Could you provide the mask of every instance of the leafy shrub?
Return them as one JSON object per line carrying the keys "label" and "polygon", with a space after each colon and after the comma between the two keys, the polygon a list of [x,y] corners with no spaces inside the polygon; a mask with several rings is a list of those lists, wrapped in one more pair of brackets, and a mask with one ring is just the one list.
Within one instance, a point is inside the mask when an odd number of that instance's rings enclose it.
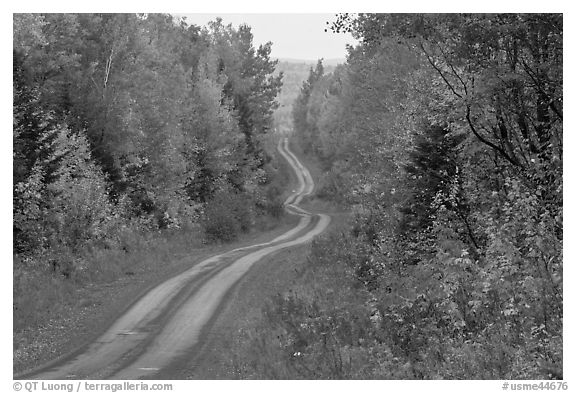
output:
{"label": "leafy shrub", "polygon": [[[313,241],[307,264],[297,287],[287,293],[277,296],[265,310],[266,323],[251,342],[266,358],[252,361],[246,367],[258,377],[275,378],[328,378],[507,379],[562,378],[561,281],[555,281],[554,272],[546,273],[538,258],[554,261],[560,251],[549,228],[558,220],[545,220],[530,209],[538,206],[519,184],[510,183],[508,208],[485,222],[487,248],[480,262],[468,253],[468,246],[451,227],[453,212],[443,208],[438,209],[432,234],[436,248],[431,256],[413,264],[404,264],[395,256],[394,244],[380,241],[383,233],[377,233],[376,242],[369,234],[373,219],[359,214],[351,234],[334,235]],[[531,246],[535,249],[531,254],[521,254]],[[547,268],[554,270],[558,268],[552,261]],[[516,225],[513,231],[505,229]],[[540,218],[532,222],[531,216]]]}
{"label": "leafy shrub", "polygon": [[348,189],[345,185],[345,180],[342,174],[334,169],[326,173],[322,177],[319,182],[316,194],[318,198],[334,201],[339,203],[344,201],[345,196],[343,190]]}
{"label": "leafy shrub", "polygon": [[274,297],[263,310],[264,321],[257,331],[249,333],[248,344],[235,364],[242,377],[255,378],[306,379],[364,379],[368,378],[399,379],[412,377],[412,372],[403,359],[392,353],[389,346],[378,338],[369,293],[361,282],[356,279],[353,271],[355,255],[353,244],[356,240],[347,235],[331,235],[313,241],[308,261],[298,280],[299,285],[287,292]]}
{"label": "leafy shrub", "polygon": [[216,194],[214,198],[206,204],[201,221],[201,225],[209,241],[230,241],[235,239],[239,233],[248,231],[254,223],[254,214],[251,200],[245,195],[224,191]]}
{"label": "leafy shrub", "polygon": [[14,217],[15,247],[18,252],[26,252],[30,255],[52,250],[51,254],[55,256],[47,267],[58,270],[68,277],[79,264],[71,261],[77,260],[78,256],[72,256],[92,244],[105,242],[115,236],[114,228],[119,223],[118,211],[109,200],[105,176],[97,165],[91,160],[88,142],[83,135],[72,133],[65,125],[45,130],[41,139],[40,158],[35,164],[25,180],[16,184],[14,194]]}

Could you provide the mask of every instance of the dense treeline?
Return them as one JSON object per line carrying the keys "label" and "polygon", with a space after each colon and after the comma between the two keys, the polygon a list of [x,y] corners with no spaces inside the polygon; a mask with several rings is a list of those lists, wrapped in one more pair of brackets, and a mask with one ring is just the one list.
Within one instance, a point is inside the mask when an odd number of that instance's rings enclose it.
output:
{"label": "dense treeline", "polygon": [[[274,113],[274,123],[277,131],[288,132],[292,130],[292,109],[294,102],[298,96],[302,83],[308,76],[311,65],[305,62],[295,60],[293,61],[287,61],[279,60],[276,69],[278,73],[283,72],[282,89],[278,96],[278,107]],[[327,65],[327,71],[333,70],[335,66]]]}
{"label": "dense treeline", "polygon": [[[125,240],[137,234],[175,228],[195,228],[200,225],[207,239],[228,240],[253,226],[258,217],[281,212],[280,189],[273,181],[275,170],[265,149],[265,137],[271,128],[282,75],[275,72],[277,62],[270,59],[271,43],[254,48],[250,27],[245,25],[234,28],[218,19],[202,29],[168,15],[102,14],[15,14],[13,50],[13,188],[16,316],[30,304],[18,304],[31,289],[27,274],[33,271],[52,273],[60,277],[92,277],[102,266],[91,262],[95,253],[102,250],[134,251]],[[199,231],[190,231],[188,236],[203,236]]]}
{"label": "dense treeline", "polygon": [[362,43],[349,51],[348,62],[326,75],[320,61],[302,87],[293,110],[295,132],[303,148],[320,157],[327,173],[320,185],[319,195],[353,208],[354,218],[350,232],[315,242],[299,288],[276,299],[267,311],[267,321],[274,327],[255,342],[266,354],[264,362],[252,362],[257,375],[300,378],[406,378],[519,379],[562,378],[562,335],[563,305],[562,262],[563,223],[562,164],[563,75],[562,16],[552,14],[456,15],[387,15],[361,14],[355,17],[343,14],[333,23],[332,30],[352,32]]}

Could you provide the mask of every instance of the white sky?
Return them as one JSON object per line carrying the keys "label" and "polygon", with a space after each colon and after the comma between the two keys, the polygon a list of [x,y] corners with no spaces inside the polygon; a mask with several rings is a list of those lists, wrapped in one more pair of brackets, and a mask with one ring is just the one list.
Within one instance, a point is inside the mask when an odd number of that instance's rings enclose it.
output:
{"label": "white sky", "polygon": [[302,14],[289,13],[261,14],[222,14],[175,14],[179,16],[185,16],[188,24],[204,25],[220,16],[226,25],[230,23],[236,27],[241,23],[245,23],[251,26],[254,39],[254,47],[269,41],[273,42],[272,49],[272,57],[301,59],[314,61],[320,58],[329,59],[346,57],[346,44],[353,44],[357,42],[348,34],[335,34],[330,31],[324,32],[327,27],[326,22],[335,20],[335,14],[322,14],[318,13]]}

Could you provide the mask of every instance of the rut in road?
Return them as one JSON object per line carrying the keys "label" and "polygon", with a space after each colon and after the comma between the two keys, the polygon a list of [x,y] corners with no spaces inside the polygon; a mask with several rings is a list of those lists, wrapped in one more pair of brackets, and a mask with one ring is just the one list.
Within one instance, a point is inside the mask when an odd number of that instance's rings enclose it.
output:
{"label": "rut in road", "polygon": [[330,222],[330,216],[310,213],[298,206],[303,197],[312,193],[315,184],[309,172],[289,149],[287,137],[278,143],[278,150],[294,171],[298,180],[298,188],[286,199],[285,208],[290,214],[301,216],[297,226],[269,242],[239,248],[209,258],[195,265],[186,271],[160,284],[141,298],[100,337],[80,352],[45,366],[35,372],[29,372],[25,378],[50,379],[127,379],[150,378],[162,370],[169,368],[170,364],[200,342],[207,323],[218,311],[226,294],[250,268],[255,263],[263,258],[280,250],[305,243],[324,231]]}

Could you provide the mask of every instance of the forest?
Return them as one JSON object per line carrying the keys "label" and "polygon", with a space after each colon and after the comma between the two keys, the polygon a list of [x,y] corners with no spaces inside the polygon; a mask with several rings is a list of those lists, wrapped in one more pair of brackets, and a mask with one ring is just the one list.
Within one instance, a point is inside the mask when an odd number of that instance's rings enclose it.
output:
{"label": "forest", "polygon": [[273,113],[277,106],[276,97],[282,85],[282,74],[276,71],[277,61],[270,58],[271,43],[254,48],[251,27],[226,25],[219,19],[202,28],[164,14],[13,14],[13,221],[15,350],[28,344],[20,333],[43,326],[78,297],[78,290],[92,283],[107,283],[133,271],[129,264],[171,252],[167,239],[174,234],[189,244],[229,241],[270,219],[275,219],[283,213],[277,176],[278,166],[269,154],[268,135],[273,126]]}
{"label": "forest", "polygon": [[254,353],[251,359],[237,364],[239,372],[250,377],[313,379],[353,378],[372,379],[563,379],[563,183],[562,179],[563,141],[563,18],[556,14],[450,14],[418,15],[342,14],[330,24],[332,33],[351,32],[361,43],[348,51],[347,62],[327,74],[320,60],[303,84],[292,110],[295,137],[308,157],[317,157],[324,171],[316,196],[350,210],[352,218],[349,228],[314,241],[298,280],[289,291],[279,294],[264,311],[264,321],[253,329],[251,344],[241,350]]}
{"label": "forest", "polygon": [[226,25],[219,19],[202,28],[167,14],[13,14],[13,151],[14,363],[41,349],[36,332],[51,326],[53,317],[78,303],[83,289],[129,276],[144,259],[170,260],[176,239],[190,247],[232,241],[256,228],[263,230],[282,220],[286,173],[274,154],[276,130],[291,133],[291,143],[306,163],[319,166],[315,194],[303,202],[327,207],[349,217],[349,222],[312,241],[289,289],[275,295],[229,349],[235,378],[271,379],[563,379],[563,16],[559,14],[340,14],[329,23],[327,34],[352,34],[360,43],[349,48],[345,63],[334,66],[284,63],[271,59],[271,43],[254,47],[251,27]]}
{"label": "forest", "polygon": [[[299,60],[285,60],[279,59],[276,69],[276,74],[283,73],[282,88],[277,98],[278,103],[278,107],[274,112],[274,122],[276,130],[283,133],[290,133],[292,130],[292,110],[293,104],[299,94],[301,85],[307,78],[311,68],[313,68],[314,64]],[[325,72],[331,72],[335,67],[327,64]]]}

